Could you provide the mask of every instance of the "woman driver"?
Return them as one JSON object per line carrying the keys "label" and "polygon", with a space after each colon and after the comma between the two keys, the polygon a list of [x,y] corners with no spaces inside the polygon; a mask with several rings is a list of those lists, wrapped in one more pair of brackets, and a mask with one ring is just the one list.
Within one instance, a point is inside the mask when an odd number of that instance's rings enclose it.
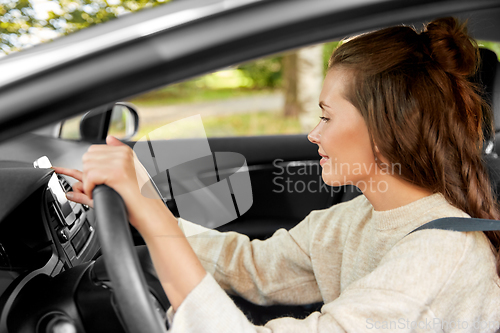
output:
{"label": "woman driver", "polygon": [[[332,55],[320,97],[321,121],[309,135],[310,142],[317,143],[323,169],[322,178],[328,184],[362,184],[363,196],[321,211],[315,211],[290,231],[278,230],[268,241],[250,240],[245,236],[234,232],[222,233],[209,229],[197,237],[183,237],[202,228],[182,220],[178,222],[161,201],[143,197],[138,189],[133,150],[109,136],[106,145],[92,145],[83,158],[83,172],[60,168],[54,170],[80,180],[67,198],[91,205],[92,190],[96,184],[107,184],[121,194],[128,208],[130,222],[144,237],[160,280],[173,308],[168,312],[172,332],[360,332],[378,329],[389,331],[429,331],[492,332],[497,330],[500,318],[500,294],[497,252],[500,238],[498,232],[455,232],[440,230],[423,230],[404,237],[412,230],[432,220],[443,217],[476,217],[497,219],[500,215],[481,159],[483,102],[468,79],[476,70],[477,49],[463,26],[451,18],[434,20],[420,33],[409,27],[393,27],[362,35],[343,43]],[[253,326],[223,290],[260,304],[303,304],[324,301],[323,308],[304,319],[278,318],[262,326]],[[142,169],[138,163],[139,178]]]}

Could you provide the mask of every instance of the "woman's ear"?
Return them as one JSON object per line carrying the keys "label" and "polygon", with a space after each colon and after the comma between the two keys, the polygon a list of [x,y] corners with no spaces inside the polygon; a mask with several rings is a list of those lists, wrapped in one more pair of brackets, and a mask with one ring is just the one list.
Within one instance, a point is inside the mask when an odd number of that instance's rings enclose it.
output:
{"label": "woman's ear", "polygon": [[375,161],[380,161],[384,162],[385,160],[381,154],[379,149],[377,145],[374,142],[374,153]]}

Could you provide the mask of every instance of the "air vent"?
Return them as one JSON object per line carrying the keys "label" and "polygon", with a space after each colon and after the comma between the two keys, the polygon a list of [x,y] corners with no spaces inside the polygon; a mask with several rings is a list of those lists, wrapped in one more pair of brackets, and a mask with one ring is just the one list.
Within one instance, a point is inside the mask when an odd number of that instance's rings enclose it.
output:
{"label": "air vent", "polygon": [[49,210],[50,220],[57,223],[61,220],[60,219],[56,211],[56,209],[54,203],[52,203],[49,206]]}
{"label": "air vent", "polygon": [[60,182],[65,192],[73,191],[72,190],[72,188],[68,181],[63,177],[62,176],[58,176]]}
{"label": "air vent", "polygon": [[49,214],[50,222],[53,228],[57,229],[60,228],[64,228],[66,225],[64,221],[62,218],[58,208],[56,208],[56,202],[53,202],[49,204],[48,209]]}

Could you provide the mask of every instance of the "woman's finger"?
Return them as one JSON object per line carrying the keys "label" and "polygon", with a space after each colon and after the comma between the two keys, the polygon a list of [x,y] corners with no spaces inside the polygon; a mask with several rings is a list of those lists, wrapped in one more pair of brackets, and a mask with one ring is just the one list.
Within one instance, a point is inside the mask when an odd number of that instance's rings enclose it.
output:
{"label": "woman's finger", "polygon": [[83,157],[83,188],[85,193],[92,199],[92,191],[94,187],[101,184],[105,184],[113,188],[119,193],[121,188],[129,188],[130,182],[138,183],[135,176],[134,159],[134,154],[128,146],[118,147],[114,147],[108,146],[106,151],[89,150]]}
{"label": "woman's finger", "polygon": [[106,138],[106,141],[107,145],[112,146],[128,146],[125,144],[115,137],[110,135],[109,134]]}
{"label": "woman's finger", "polygon": [[73,201],[77,203],[88,205],[88,206],[93,207],[93,200],[89,199],[89,197],[83,193],[72,191],[74,192],[67,192],[66,195],[67,199]]}
{"label": "woman's finger", "polygon": [[114,173],[120,173],[120,170],[116,170],[116,168],[108,167],[97,167],[93,168],[91,167],[84,171],[83,176],[83,191],[85,195],[92,199],[93,197],[93,191],[96,186],[103,184],[105,184],[114,189],[117,190],[114,183],[111,181]]}
{"label": "woman's finger", "polygon": [[72,185],[73,192],[82,193],[84,193],[83,186],[84,185],[80,182],[78,182]]}
{"label": "woman's finger", "polygon": [[93,207],[93,200],[90,199],[83,191],[83,185],[81,182],[77,182],[72,185],[72,191],[67,193],[66,196],[69,200],[79,203],[88,205],[89,206]]}
{"label": "woman's finger", "polygon": [[61,174],[69,176],[80,181],[82,181],[83,174],[82,173],[80,170],[65,168],[61,167],[52,167],[57,174]]}

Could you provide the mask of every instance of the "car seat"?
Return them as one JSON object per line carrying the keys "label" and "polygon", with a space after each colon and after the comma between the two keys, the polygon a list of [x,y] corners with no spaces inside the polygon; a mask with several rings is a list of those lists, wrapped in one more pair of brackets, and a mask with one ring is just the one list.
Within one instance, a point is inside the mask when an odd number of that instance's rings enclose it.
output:
{"label": "car seat", "polygon": [[[494,122],[494,132],[491,131],[485,127],[484,136],[485,138],[483,160],[488,170],[493,189],[497,197],[500,197],[500,158],[497,156],[500,151],[500,64],[497,55],[491,50],[480,48],[480,53],[481,61],[479,69],[473,80],[477,84],[482,88],[484,100],[490,105]],[[486,116],[484,119],[486,123],[490,120]]]}

